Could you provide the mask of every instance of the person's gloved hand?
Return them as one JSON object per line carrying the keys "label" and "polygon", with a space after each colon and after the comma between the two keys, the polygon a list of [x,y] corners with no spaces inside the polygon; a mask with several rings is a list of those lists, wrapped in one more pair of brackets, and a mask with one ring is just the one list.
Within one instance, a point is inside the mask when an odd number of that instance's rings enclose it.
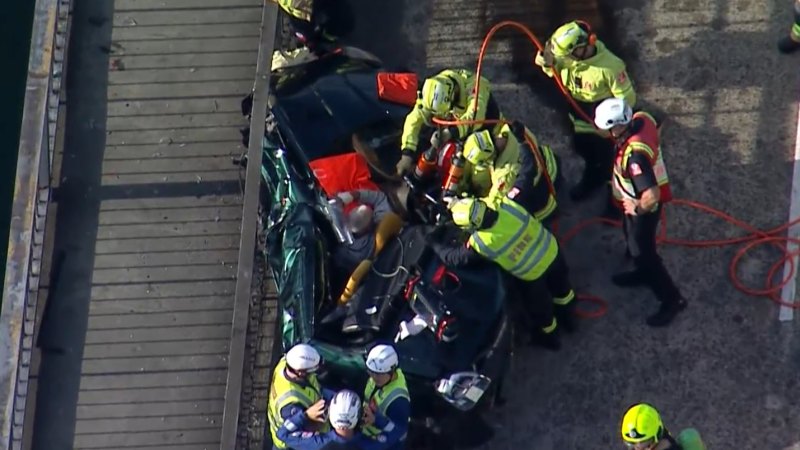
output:
{"label": "person's gloved hand", "polygon": [[541,51],[537,51],[534,61],[535,64],[543,68],[548,68],[553,67],[555,62],[551,47],[551,42],[548,40],[543,50]]}
{"label": "person's gloved hand", "polygon": [[336,198],[337,197],[341,200],[344,205],[347,205],[354,201],[354,196],[350,192],[344,191],[346,192],[341,192],[336,194]]}
{"label": "person's gloved hand", "polygon": [[396,166],[396,172],[398,176],[403,176],[410,173],[413,170],[415,162],[414,158],[410,155],[406,155],[404,154],[399,161]]}

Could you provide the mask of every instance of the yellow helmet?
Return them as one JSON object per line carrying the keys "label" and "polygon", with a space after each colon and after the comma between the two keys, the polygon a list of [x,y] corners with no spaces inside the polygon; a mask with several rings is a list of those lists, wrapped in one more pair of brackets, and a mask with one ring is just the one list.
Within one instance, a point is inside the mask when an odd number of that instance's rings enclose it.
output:
{"label": "yellow helmet", "polygon": [[490,130],[484,130],[482,131],[473,133],[468,136],[464,144],[463,153],[466,160],[475,166],[481,165],[485,163],[491,158],[495,151],[495,147]]}
{"label": "yellow helmet", "polygon": [[559,57],[564,57],[569,56],[576,48],[589,44],[589,35],[585,29],[581,27],[578,22],[574,21],[563,25],[556,30],[552,35],[550,39],[551,47],[554,56]]}
{"label": "yellow helmet", "polygon": [[455,91],[456,87],[450,78],[442,75],[438,75],[431,78],[426,79],[423,85],[421,95],[422,107],[427,110],[432,111],[435,116],[445,116],[451,111],[455,98]]}
{"label": "yellow helmet", "polygon": [[473,198],[458,199],[450,205],[450,210],[455,224],[460,227],[465,228],[479,228],[483,222],[487,207],[483,201]]}
{"label": "yellow helmet", "polygon": [[651,405],[645,403],[641,403],[635,405],[628,409],[623,418],[621,426],[621,433],[622,437],[625,442],[634,444],[644,442],[652,439],[657,442],[662,433],[663,427],[663,423],[657,410]]}

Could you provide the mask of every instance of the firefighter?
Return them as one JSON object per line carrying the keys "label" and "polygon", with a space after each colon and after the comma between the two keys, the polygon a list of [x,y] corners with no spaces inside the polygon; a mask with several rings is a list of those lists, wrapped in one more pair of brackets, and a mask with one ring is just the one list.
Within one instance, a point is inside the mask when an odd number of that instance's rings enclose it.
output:
{"label": "firefighter", "polygon": [[320,45],[326,43],[332,43],[343,37],[347,36],[353,29],[353,12],[347,0],[272,0],[277,3],[289,19],[292,30],[299,41],[304,44],[315,53],[321,52]]}
{"label": "firefighter", "polygon": [[[499,135],[494,136],[487,130],[471,134],[464,143],[464,156],[471,170],[466,170],[462,182],[473,196],[481,198],[491,207],[497,207],[501,198],[506,195],[522,206],[539,221],[543,221],[551,217],[556,208],[555,192],[551,192],[544,176],[544,169],[552,180],[556,180],[558,172],[558,162],[550,147],[539,147],[535,136],[517,120],[512,124],[504,124]],[[541,167],[526,139],[525,134],[540,149],[545,167]]]}
{"label": "firefighter", "polygon": [[633,271],[615,274],[611,279],[616,285],[627,287],[642,284],[648,285],[661,303],[659,311],[646,319],[649,326],[666,326],[688,305],[658,255],[656,245],[656,234],[663,204],[670,201],[672,196],[667,172],[663,160],[656,120],[646,112],[632,113],[631,107],[622,99],[614,98],[603,101],[596,109],[595,122],[599,129],[608,130],[617,142],[612,181],[613,196],[624,212],[623,227],[628,253],[633,259],[635,266]]}
{"label": "firefighter", "polygon": [[470,233],[467,242],[442,243],[440,234],[435,232],[428,235],[428,242],[431,248],[446,265],[461,266],[476,263],[485,258],[497,264],[512,276],[511,281],[525,300],[525,304],[540,327],[533,335],[546,348],[557,351],[560,347],[560,339],[557,332],[559,323],[569,332],[575,331],[577,325],[574,314],[575,294],[570,283],[567,265],[560,251],[556,238],[523,208],[512,200],[504,196],[496,209],[490,208],[482,200],[471,198],[461,199],[452,203],[450,208],[454,224]]}
{"label": "firefighter", "polygon": [[[481,76],[479,92],[475,93],[476,73],[465,69],[447,69],[426,80],[418,94],[418,100],[410,113],[406,117],[401,138],[401,158],[396,167],[397,174],[402,176],[410,173],[414,168],[419,137],[423,125],[434,126],[433,118],[449,120],[456,119],[465,121],[476,120],[498,120],[502,119],[499,107],[491,93],[490,82]],[[470,132],[486,129],[500,130],[500,124],[472,125],[464,124],[445,128],[433,135],[432,143],[440,144],[451,139],[463,140]]]}
{"label": "firefighter", "polygon": [[795,0],[794,5],[794,22],[788,34],[778,41],[778,45],[779,51],[783,53],[791,53],[800,48],[800,0]]}
{"label": "firefighter", "polygon": [[[598,103],[605,99],[613,97],[624,98],[632,108],[636,103],[636,95],[633,85],[627,74],[625,63],[615,55],[600,41],[587,24],[581,21],[573,21],[559,27],[548,40],[543,52],[537,52],[535,64],[541,67],[544,73],[551,78],[556,70],[565,87],[582,111],[591,118]],[[598,131],[593,125],[579,118],[576,114],[570,113],[569,118],[573,125],[573,141],[575,150],[585,163],[582,179],[569,192],[572,201],[581,201],[587,199],[595,189],[605,186],[610,176],[613,160],[613,143],[608,140],[606,134]]]}
{"label": "firefighter", "polygon": [[464,142],[463,155],[466,162],[464,172],[459,184],[457,192],[445,193],[445,197],[458,195],[465,196],[473,196],[481,199],[489,205],[496,206],[499,202],[510,190],[517,178],[520,168],[520,145],[511,133],[509,125],[504,125],[498,135],[493,136],[490,130],[484,130],[470,134]]}
{"label": "firefighter", "polygon": [[[366,358],[366,366],[369,377],[364,393],[365,411],[369,410],[375,415],[386,416],[401,431],[395,436],[399,439],[395,442],[387,442],[386,448],[390,450],[400,450],[404,448],[410,419],[410,398],[404,374],[399,367],[399,359],[396,351],[391,345],[379,344],[371,349]],[[377,436],[382,431],[373,425],[363,427],[363,432],[368,436]]]}
{"label": "firefighter", "polygon": [[281,449],[287,448],[286,444],[276,433],[283,422],[301,417],[309,418],[308,429],[313,425],[324,429],[325,425],[324,413],[325,407],[325,401],[333,396],[333,392],[323,389],[318,381],[316,373],[321,364],[321,357],[315,348],[307,344],[297,344],[290,349],[279,361],[274,370],[272,378],[268,406],[268,420],[274,448]]}
{"label": "firefighter", "polygon": [[[533,133],[519,122],[515,122],[512,126],[513,133],[520,145],[520,172],[513,186],[507,196],[520,205],[549,229],[549,224],[556,217],[557,205],[556,192],[560,185],[561,175],[559,170],[560,162],[558,158],[549,146],[539,144],[537,139]],[[541,163],[537,158],[531,144],[538,148],[542,159]],[[552,192],[550,185],[545,177],[549,178],[552,188]]]}
{"label": "firefighter", "polygon": [[675,439],[666,429],[658,412],[653,406],[645,403],[639,403],[629,408],[624,415],[621,424],[621,436],[627,447],[633,450],[705,450],[706,448],[697,430],[692,428],[684,429]]}
{"label": "firefighter", "polygon": [[[335,394],[331,400],[327,415],[332,429],[324,432],[301,431],[308,419],[302,415],[285,421],[277,430],[277,434],[292,450],[317,450],[342,449],[365,450],[387,450],[387,442],[396,441],[399,437],[400,431],[392,421],[381,415],[368,412],[362,413],[361,399],[354,391],[344,390]],[[372,437],[367,436],[357,429],[364,422],[373,424],[380,432]]]}

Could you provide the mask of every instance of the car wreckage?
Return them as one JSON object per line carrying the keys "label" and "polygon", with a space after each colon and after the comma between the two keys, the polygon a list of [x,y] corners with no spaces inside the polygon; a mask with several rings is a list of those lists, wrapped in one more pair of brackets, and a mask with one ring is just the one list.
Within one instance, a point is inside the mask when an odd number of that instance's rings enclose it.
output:
{"label": "car wreckage", "polygon": [[[347,387],[361,392],[366,381],[365,355],[377,342],[391,342],[396,347],[412,398],[412,428],[450,434],[461,420],[493,405],[510,362],[513,326],[509,318],[502,272],[492,264],[463,268],[446,267],[426,245],[425,237],[436,225],[438,207],[434,192],[394,178],[394,166],[400,155],[399,143],[403,121],[412,106],[382,99],[377,81],[380,73],[389,73],[375,56],[353,47],[343,47],[332,52],[273,69],[266,133],[263,139],[261,221],[266,241],[264,255],[277,287],[279,311],[277,316],[275,360],[297,342],[314,344],[325,360],[322,382],[332,388]],[[370,271],[348,303],[346,313],[334,321],[323,319],[333,310],[349,276],[332,268],[331,255],[337,245],[347,245],[348,233],[335,202],[323,186],[324,169],[353,171],[352,163],[365,162],[370,178],[387,196],[395,211],[407,220],[400,233],[379,252]],[[424,322],[419,333],[403,337],[398,331],[415,319]],[[252,98],[243,100],[243,113],[248,114]]]}

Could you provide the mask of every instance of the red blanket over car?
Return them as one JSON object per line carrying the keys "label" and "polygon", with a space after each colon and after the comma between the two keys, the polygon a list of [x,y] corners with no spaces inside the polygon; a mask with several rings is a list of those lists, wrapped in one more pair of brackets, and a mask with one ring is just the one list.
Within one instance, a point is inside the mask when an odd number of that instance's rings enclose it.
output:
{"label": "red blanket over car", "polygon": [[[381,190],[372,180],[368,164],[365,157],[355,152],[317,159],[309,163],[314,174],[319,181],[322,188],[330,198],[340,192],[357,190],[361,189],[368,190]],[[345,208],[345,213],[356,206],[354,201]]]}

